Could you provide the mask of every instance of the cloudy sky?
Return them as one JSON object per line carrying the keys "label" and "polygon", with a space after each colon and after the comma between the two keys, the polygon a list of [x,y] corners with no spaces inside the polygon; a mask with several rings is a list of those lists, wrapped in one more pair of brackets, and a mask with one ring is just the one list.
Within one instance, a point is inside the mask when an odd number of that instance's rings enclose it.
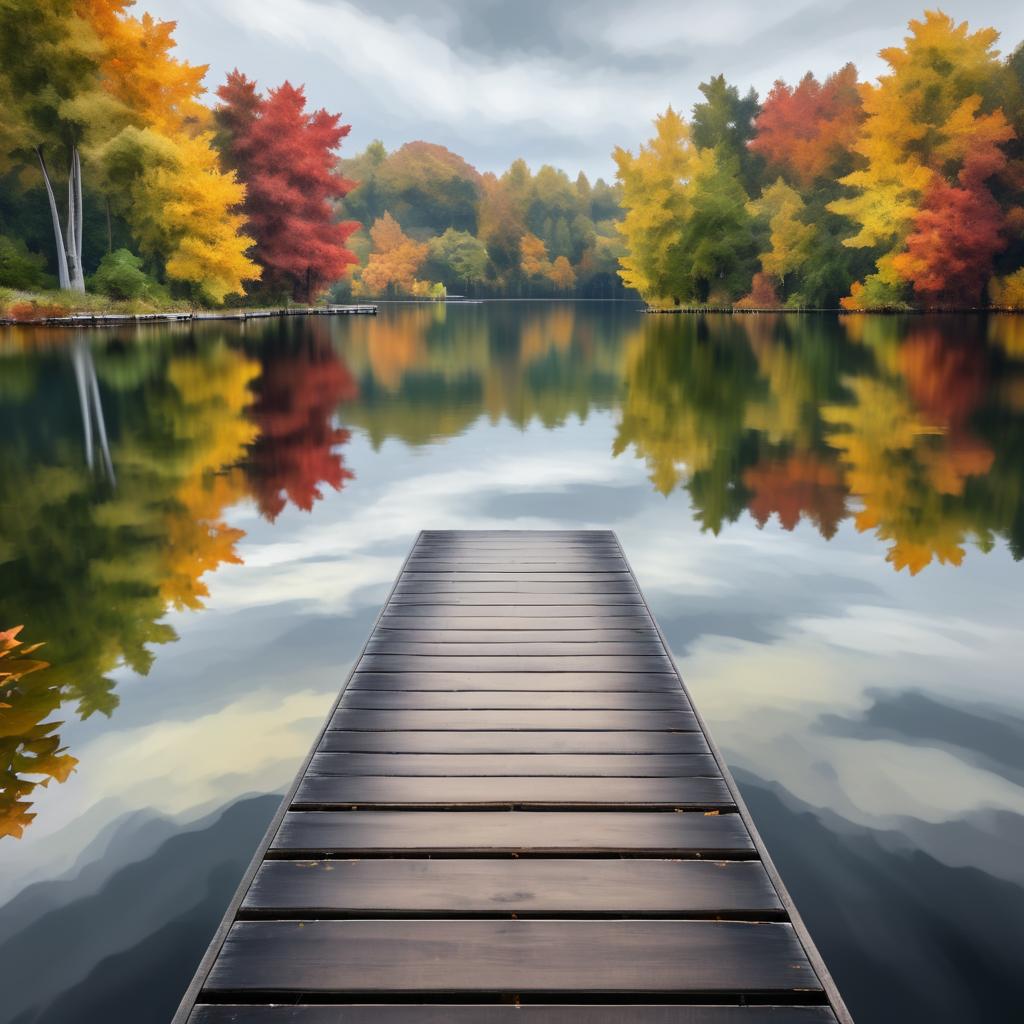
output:
{"label": "cloudy sky", "polygon": [[[852,59],[868,78],[880,72],[879,49],[902,39],[907,21],[923,12],[920,0],[639,0],[336,0],[139,0],[138,6],[163,19],[179,20],[178,41],[189,60],[210,65],[209,85],[214,86],[236,65],[265,86],[287,79],[306,83],[312,101],[341,112],[353,124],[349,153],[380,137],[389,148],[420,138],[448,145],[483,170],[500,170],[520,154],[535,166],[545,162],[607,176],[611,173],[610,151],[616,143],[633,146],[646,137],[650,119],[670,102],[686,110],[696,98],[696,84],[715,72],[764,93],[776,78],[796,79],[809,70],[823,76]],[[1001,29],[1006,52],[1024,38],[1024,4],[1010,0],[950,0],[942,8],[957,18]]]}

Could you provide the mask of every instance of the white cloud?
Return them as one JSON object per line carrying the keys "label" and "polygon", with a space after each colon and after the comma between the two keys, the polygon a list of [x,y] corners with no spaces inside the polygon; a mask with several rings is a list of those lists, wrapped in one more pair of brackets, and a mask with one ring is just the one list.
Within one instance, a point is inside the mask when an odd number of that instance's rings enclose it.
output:
{"label": "white cloud", "polygon": [[246,32],[259,34],[295,48],[322,54],[377,93],[390,94],[392,104],[414,109],[420,116],[445,121],[472,119],[507,125],[553,121],[576,134],[606,126],[610,118],[624,124],[635,121],[635,110],[660,110],[663,88],[640,75],[627,78],[600,65],[588,70],[521,54],[515,61],[499,62],[480,54],[459,54],[441,39],[425,31],[420,21],[369,14],[348,3],[325,5],[306,0],[225,0],[222,10]]}

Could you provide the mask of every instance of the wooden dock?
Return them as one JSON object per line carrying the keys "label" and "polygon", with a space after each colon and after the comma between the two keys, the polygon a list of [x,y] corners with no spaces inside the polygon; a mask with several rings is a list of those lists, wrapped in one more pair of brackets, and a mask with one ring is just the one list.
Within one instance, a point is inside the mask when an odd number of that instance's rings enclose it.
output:
{"label": "wooden dock", "polygon": [[175,1017],[176,1024],[834,1024],[852,1020],[767,855],[733,782],[690,699],[614,534],[606,531],[432,531],[421,533],[333,710],[258,851]]}

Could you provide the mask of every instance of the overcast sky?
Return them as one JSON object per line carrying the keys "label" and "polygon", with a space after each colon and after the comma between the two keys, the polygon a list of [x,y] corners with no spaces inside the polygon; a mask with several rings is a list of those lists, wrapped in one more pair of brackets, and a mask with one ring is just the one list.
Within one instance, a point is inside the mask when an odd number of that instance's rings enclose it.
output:
{"label": "overcast sky", "polygon": [[[699,82],[720,71],[743,88],[752,85],[763,95],[777,77],[795,81],[809,70],[822,77],[852,59],[867,78],[881,71],[878,49],[901,41],[908,20],[923,13],[920,0],[640,0],[292,0],[139,0],[137,9],[178,21],[179,50],[192,62],[210,64],[208,84],[212,90],[235,65],[266,87],[288,80],[305,84],[312,103],[342,113],[353,129],[344,150],[349,156],[377,137],[390,149],[415,138],[438,142],[458,152],[482,170],[501,170],[519,155],[536,167],[545,162],[594,175],[612,175],[611,149],[618,143],[632,148],[648,136],[651,118],[669,104],[688,111]],[[1024,38],[1024,3],[1019,0],[955,0],[942,5],[946,12],[975,26],[993,25],[1002,32],[1001,48],[1008,53]]]}

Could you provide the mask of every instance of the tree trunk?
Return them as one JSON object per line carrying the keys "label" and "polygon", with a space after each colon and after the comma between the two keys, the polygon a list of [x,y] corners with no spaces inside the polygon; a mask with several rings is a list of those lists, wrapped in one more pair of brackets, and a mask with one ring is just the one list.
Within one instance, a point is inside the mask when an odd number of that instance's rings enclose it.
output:
{"label": "tree trunk", "polygon": [[58,281],[59,287],[66,290],[70,288],[70,282],[66,250],[61,228],[59,215],[51,182],[48,173],[41,147],[36,147],[36,152],[40,165],[49,203],[56,245],[57,255]]}
{"label": "tree trunk", "polygon": [[112,252],[112,225],[109,196],[105,200],[106,218],[108,241],[108,254]]}
{"label": "tree trunk", "polygon": [[77,146],[73,146],[69,163],[67,233],[67,253],[70,287],[74,291],[85,292],[85,286],[82,265],[82,208],[81,163]]}

